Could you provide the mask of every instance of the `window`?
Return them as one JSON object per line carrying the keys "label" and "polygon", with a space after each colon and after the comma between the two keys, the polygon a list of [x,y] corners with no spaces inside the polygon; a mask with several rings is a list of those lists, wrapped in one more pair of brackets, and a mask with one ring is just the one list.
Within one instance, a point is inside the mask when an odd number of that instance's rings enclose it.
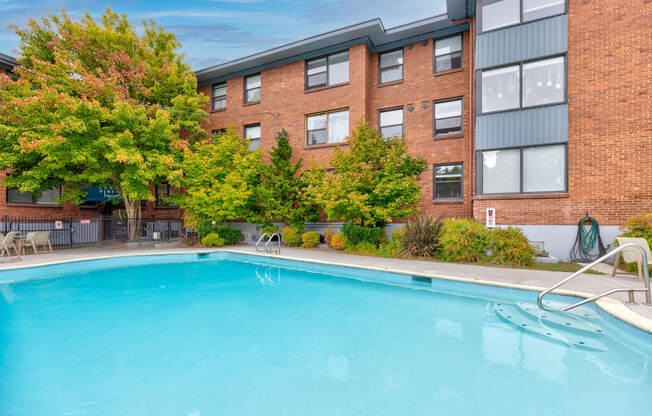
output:
{"label": "window", "polygon": [[245,136],[249,141],[249,150],[253,152],[254,151],[260,148],[261,126],[260,124],[255,124],[253,125],[245,126]]}
{"label": "window", "polygon": [[403,137],[403,107],[398,109],[394,109],[379,111],[379,121],[380,133],[385,137]]}
{"label": "window", "polygon": [[482,26],[482,31],[486,31],[502,27],[520,23],[520,0],[482,0],[481,12]]}
{"label": "window", "polygon": [[306,64],[306,89],[318,87],[335,85],[345,83],[349,81],[349,52],[347,51],[328,56],[307,61]]}
{"label": "window", "polygon": [[456,100],[451,100],[436,102],[434,104],[434,117],[435,115],[434,128],[435,136],[442,136],[453,135],[462,133],[462,119],[463,99],[454,99]]}
{"label": "window", "polygon": [[545,17],[565,13],[565,0],[523,0],[523,22],[539,19]]}
{"label": "window", "polygon": [[462,67],[462,35],[457,36],[436,40],[435,41],[435,72],[442,72],[460,68]]}
{"label": "window", "polygon": [[463,199],[462,195],[463,191],[463,164],[459,163],[460,164],[434,165],[434,191],[433,195],[435,200],[459,200]]}
{"label": "window", "polygon": [[312,115],[306,117],[307,145],[309,146],[323,144],[339,143],[344,142],[349,135],[349,110],[340,110],[320,114]]}
{"label": "window", "polygon": [[491,112],[515,108],[519,108],[519,93],[520,89],[519,72],[519,66],[512,66],[491,70],[483,71],[481,76],[482,90],[482,112]]}
{"label": "window", "polygon": [[252,103],[259,102],[261,98],[261,75],[257,74],[245,77],[245,94],[244,99],[245,103]]}
{"label": "window", "polygon": [[516,193],[520,191],[520,149],[508,149],[506,150],[485,151],[482,155],[482,193],[486,194],[509,193]]}
{"label": "window", "polygon": [[564,75],[565,69],[563,57],[558,57],[524,64],[523,65],[523,107],[550,104],[564,101]]}
{"label": "window", "polygon": [[379,54],[379,84],[402,80],[403,78],[403,49],[393,51]]}
{"label": "window", "polygon": [[222,83],[220,84],[215,84],[213,87],[213,111],[221,110],[226,109],[226,83]]}
{"label": "window", "polygon": [[556,145],[554,146],[544,146],[527,148],[523,149],[523,192],[541,192],[564,191],[566,187],[565,181],[566,175],[566,145]]}
{"label": "window", "polygon": [[169,198],[175,195],[177,192],[176,188],[166,183],[158,185],[155,186],[155,195],[156,199],[155,203],[156,207],[177,207],[179,206],[169,201]]}
{"label": "window", "polygon": [[[518,65],[483,71],[481,76],[482,106],[483,113],[558,103],[564,101],[566,92],[565,71],[565,58],[561,56],[552,58],[529,62]],[[521,91],[521,78],[522,80],[522,94]]]}
{"label": "window", "polygon": [[[565,0],[482,0],[481,18],[482,22],[482,31],[486,31],[543,18],[546,17],[564,13],[565,11]],[[522,6],[522,17],[521,14],[521,4]]]}
{"label": "window", "polygon": [[481,188],[483,194],[550,192],[566,192],[566,144],[560,144],[510,149],[506,149],[487,151],[482,152]]}
{"label": "window", "polygon": [[31,192],[21,192],[16,189],[7,189],[6,192],[7,203],[29,204],[44,205],[59,205],[60,193],[60,187],[57,186],[47,190],[43,190],[38,198],[34,196]]}

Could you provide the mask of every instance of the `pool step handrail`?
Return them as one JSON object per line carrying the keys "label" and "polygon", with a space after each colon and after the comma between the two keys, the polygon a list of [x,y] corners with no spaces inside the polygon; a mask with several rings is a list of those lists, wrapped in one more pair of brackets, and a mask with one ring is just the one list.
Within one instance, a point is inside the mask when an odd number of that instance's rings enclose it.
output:
{"label": "pool step handrail", "polygon": [[[635,303],[634,292],[645,292],[645,305],[652,306],[652,290],[650,283],[649,271],[645,249],[636,244],[628,243],[618,247],[564,279],[547,289],[543,291],[538,295],[537,302],[539,308],[548,311],[566,311],[615,293],[624,292],[628,292],[628,303]],[[632,248],[639,250],[641,256],[643,280],[645,288],[615,288],[561,308],[552,308],[546,307],[543,301],[544,296],[599,264],[616,254],[626,249]]]}
{"label": "pool step handrail", "polygon": [[[273,252],[280,255],[281,249],[281,238],[280,234],[275,232],[270,235],[269,233],[265,232],[261,236],[256,243],[255,247],[257,252],[264,252],[270,254]],[[276,250],[273,246],[274,236],[278,244]],[[267,240],[264,241],[265,238],[267,236]],[[260,245],[264,242],[264,245]]]}

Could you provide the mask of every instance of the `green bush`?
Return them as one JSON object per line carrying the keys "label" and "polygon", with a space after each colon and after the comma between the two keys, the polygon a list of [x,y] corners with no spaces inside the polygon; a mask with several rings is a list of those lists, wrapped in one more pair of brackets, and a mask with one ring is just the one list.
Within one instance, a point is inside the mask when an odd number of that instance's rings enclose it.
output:
{"label": "green bush", "polygon": [[317,232],[311,231],[307,232],[306,232],[301,235],[302,243],[303,247],[307,248],[311,248],[315,247],[319,244],[320,240],[320,236]]}
{"label": "green bush", "polygon": [[[620,236],[624,237],[639,238],[643,238],[647,240],[649,246],[652,248],[652,212],[647,214],[644,214],[627,219],[624,225],[619,228],[625,232]],[[631,272],[637,272],[637,263],[630,263],[625,265],[626,269]]]}
{"label": "green bush", "polygon": [[392,241],[395,241],[402,242],[404,231],[404,227],[398,227],[392,234]]}
{"label": "green bush", "polygon": [[649,213],[627,219],[624,225],[619,228],[625,232],[620,236],[635,238],[645,238],[652,249],[652,213]]}
{"label": "green bush", "polygon": [[401,254],[408,257],[432,258],[437,254],[440,245],[439,241],[442,230],[443,222],[440,218],[434,218],[431,216],[424,216],[408,222],[402,229],[402,234],[399,241],[402,245]]}
{"label": "green bush", "polygon": [[202,238],[211,233],[216,233],[224,239],[226,245],[230,245],[237,244],[242,238],[242,232],[240,229],[224,224],[217,225],[207,224],[203,224],[198,226],[197,226],[196,230],[200,238]]}
{"label": "green bush", "polygon": [[288,246],[295,247],[302,245],[302,238],[301,231],[296,227],[287,226],[282,229],[281,232],[282,237]]}
{"label": "green bush", "polygon": [[382,243],[378,246],[367,242],[363,242],[355,246],[350,245],[346,247],[346,251],[350,253],[393,258],[398,257],[398,256],[402,247],[400,243],[396,241]]}
{"label": "green bush", "polygon": [[220,247],[224,246],[225,242],[225,240],[216,233],[213,232],[206,235],[201,241],[204,246],[209,247]]}
{"label": "green bush", "polygon": [[488,246],[490,231],[484,226],[474,220],[464,219],[447,219],[444,223],[442,229],[442,233],[439,238],[440,248],[438,255],[441,260],[456,262],[473,262],[483,260],[487,257],[486,253]]}
{"label": "green bush", "polygon": [[516,265],[527,266],[534,264],[534,259],[536,254],[536,250],[529,242],[521,230],[517,228],[510,227],[508,228],[497,228],[490,233],[489,244],[489,248],[492,252],[491,257],[491,261],[496,264]]}
{"label": "green bush", "polygon": [[345,249],[347,252],[351,253],[376,256],[378,253],[378,249],[375,244],[367,242],[362,242],[356,245],[347,245]]}
{"label": "green bush", "polygon": [[330,244],[331,237],[337,233],[337,229],[334,227],[328,226],[330,227],[327,227],[323,235],[325,244],[331,245]]}
{"label": "green bush", "polygon": [[376,246],[382,242],[383,238],[386,239],[384,228],[380,227],[369,227],[359,226],[351,223],[343,224],[342,232],[348,245],[351,247],[357,246],[361,243],[368,243]]}
{"label": "green bush", "polygon": [[342,233],[338,233],[336,234],[335,234],[331,237],[329,245],[333,248],[337,249],[338,250],[343,250],[345,246],[345,239]]}
{"label": "green bush", "polygon": [[386,243],[381,244],[378,249],[378,254],[384,257],[395,258],[399,256],[403,247],[400,241],[393,240],[393,241]]}

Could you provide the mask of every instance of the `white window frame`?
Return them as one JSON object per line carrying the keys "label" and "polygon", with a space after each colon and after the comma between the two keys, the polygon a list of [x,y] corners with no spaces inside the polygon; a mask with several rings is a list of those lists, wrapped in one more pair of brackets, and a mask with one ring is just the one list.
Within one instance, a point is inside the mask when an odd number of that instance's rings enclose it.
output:
{"label": "white window frame", "polygon": [[[346,138],[350,136],[350,116],[349,107],[340,109],[317,113],[309,114],[305,116],[305,140],[306,146],[310,147],[315,146],[320,146],[344,143],[347,142]],[[329,122],[330,115],[340,113],[344,113],[342,112],[347,112],[347,118],[349,121],[348,129],[348,133],[342,141],[330,141]],[[318,130],[325,130],[326,143],[313,144],[309,143],[309,131],[315,131]],[[308,130],[309,125],[308,120],[312,117],[325,116],[326,116],[325,129]]]}

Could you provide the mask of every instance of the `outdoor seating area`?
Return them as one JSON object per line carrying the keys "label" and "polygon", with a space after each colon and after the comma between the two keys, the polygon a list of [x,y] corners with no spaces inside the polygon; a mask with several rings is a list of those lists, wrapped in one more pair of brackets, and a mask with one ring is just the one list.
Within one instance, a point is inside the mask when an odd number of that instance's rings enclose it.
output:
{"label": "outdoor seating area", "polygon": [[51,254],[53,250],[50,240],[50,231],[41,231],[29,232],[22,234],[18,231],[11,231],[5,235],[0,232],[0,257],[7,256],[11,261],[20,260],[23,254],[28,254],[30,248],[35,255],[48,250]]}

